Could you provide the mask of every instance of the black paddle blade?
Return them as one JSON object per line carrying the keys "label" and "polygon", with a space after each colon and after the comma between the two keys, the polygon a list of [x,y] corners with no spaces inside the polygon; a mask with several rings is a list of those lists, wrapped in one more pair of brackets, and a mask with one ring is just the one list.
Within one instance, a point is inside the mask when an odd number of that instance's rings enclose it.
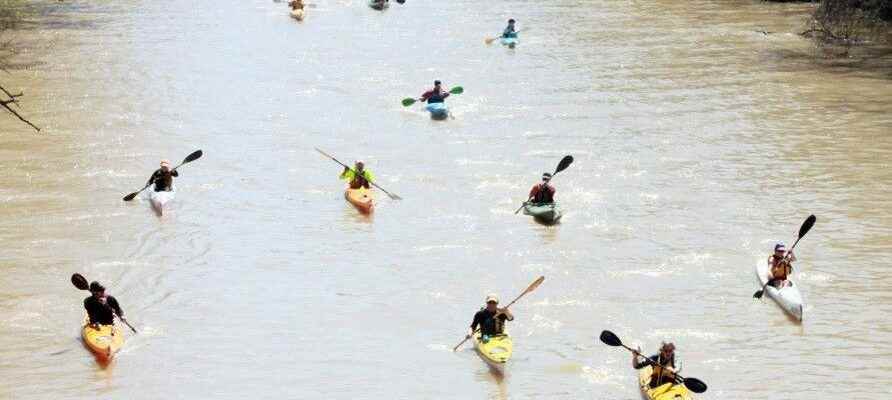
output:
{"label": "black paddle blade", "polygon": [[600,335],[600,340],[607,345],[616,347],[618,346],[622,346],[621,340],[613,333],[605,329]]}
{"label": "black paddle blade", "polygon": [[574,160],[572,156],[571,155],[567,155],[560,161],[555,171],[555,174],[564,170],[571,165]]}
{"label": "black paddle blade", "polygon": [[698,379],[694,378],[684,378],[683,382],[686,387],[693,392],[698,393],[704,393],[707,389],[707,385],[703,382]]}
{"label": "black paddle blade", "polygon": [[123,197],[123,201],[130,201],[134,199],[139,193],[140,192],[133,192]]}
{"label": "black paddle blade", "polygon": [[757,299],[761,299],[764,293],[764,291],[762,290],[758,290],[760,291],[755,292],[753,296],[753,298]]}
{"label": "black paddle blade", "polygon": [[202,150],[198,150],[189,155],[184,159],[183,164],[191,162],[201,157],[203,154]]}
{"label": "black paddle blade", "polygon": [[71,281],[73,285],[77,288],[81,290],[89,290],[89,285],[87,281],[83,276],[78,273],[76,273],[71,276]]}
{"label": "black paddle blade", "polygon": [[814,215],[810,215],[804,222],[801,227],[799,231],[799,238],[802,238],[814,225],[816,221],[816,216]]}

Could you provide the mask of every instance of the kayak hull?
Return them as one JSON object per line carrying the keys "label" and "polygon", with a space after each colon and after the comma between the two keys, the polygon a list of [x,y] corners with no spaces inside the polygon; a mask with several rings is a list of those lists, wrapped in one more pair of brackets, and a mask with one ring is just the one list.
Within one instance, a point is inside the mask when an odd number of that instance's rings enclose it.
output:
{"label": "kayak hull", "polygon": [[374,197],[372,191],[369,189],[363,188],[357,189],[347,188],[345,192],[345,197],[346,201],[355,207],[361,214],[371,214],[374,210]]}
{"label": "kayak hull", "polygon": [[536,204],[530,203],[523,206],[523,210],[525,215],[533,216],[538,221],[547,224],[553,224],[559,222],[562,216],[562,211],[557,203],[544,203]]}
{"label": "kayak hull", "polygon": [[693,400],[694,398],[691,392],[682,384],[667,383],[655,388],[650,388],[650,383],[652,375],[652,367],[648,366],[639,370],[639,386],[643,400]]}
{"label": "kayak hull", "polygon": [[424,107],[430,114],[431,119],[438,120],[443,120],[449,117],[449,113],[445,103],[429,103]]}
{"label": "kayak hull", "polygon": [[480,333],[474,334],[474,348],[478,355],[493,369],[504,374],[506,364],[510,359],[513,353],[513,343],[510,337],[506,334],[495,335],[484,339]]}
{"label": "kayak hull", "polygon": [[383,10],[389,7],[389,5],[387,1],[381,2],[370,1],[369,3],[369,7],[376,10]]}
{"label": "kayak hull", "polygon": [[153,209],[159,216],[163,215],[164,207],[175,198],[175,191],[166,191],[158,192],[152,191],[150,194],[150,202]]}
{"label": "kayak hull", "polygon": [[515,48],[518,42],[517,38],[513,38],[501,38],[501,44],[506,46],[510,48]]}
{"label": "kayak hull", "polygon": [[99,325],[98,329],[89,325],[89,319],[85,316],[82,329],[82,338],[85,345],[94,355],[99,362],[104,363],[110,362],[116,353],[120,350],[124,343],[124,336],[121,330],[114,325]]}
{"label": "kayak hull", "polygon": [[290,14],[292,18],[296,20],[301,21],[304,19],[305,13],[303,9],[294,9],[296,10],[292,10]]}
{"label": "kayak hull", "polygon": [[[784,282],[784,286],[779,289],[771,285],[765,287],[764,294],[775,301],[785,312],[797,320],[802,321],[804,314],[804,301],[801,293],[797,285],[790,279]],[[756,274],[759,280],[760,286],[764,286],[769,279],[770,269],[767,261],[759,261],[756,266]]]}

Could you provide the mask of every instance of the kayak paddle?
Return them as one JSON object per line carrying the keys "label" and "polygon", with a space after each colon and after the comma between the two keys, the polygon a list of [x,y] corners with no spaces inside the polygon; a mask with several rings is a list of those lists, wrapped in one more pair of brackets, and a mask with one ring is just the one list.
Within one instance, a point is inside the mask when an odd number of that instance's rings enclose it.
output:
{"label": "kayak paddle", "polygon": [[[658,363],[652,359],[639,353],[639,352],[623,344],[619,338],[613,333],[607,330],[603,330],[600,336],[600,340],[607,345],[615,347],[621,346],[635,354],[644,357],[654,365],[658,365]],[[707,384],[696,378],[685,378],[675,373],[676,380],[681,382],[686,387],[695,393],[704,393],[707,389]]]}
{"label": "kayak paddle", "polygon": [[[801,239],[805,236],[814,225],[816,221],[816,215],[810,215],[803,223],[800,228],[798,235],[798,237],[787,253],[787,255],[792,254],[793,250]],[[753,298],[760,299],[763,295],[765,290],[768,284],[771,280],[769,279],[762,287],[761,289],[754,293]]]}
{"label": "kayak paddle", "polygon": [[[560,161],[556,168],[554,173],[552,174],[552,178],[560,172],[564,170],[570,166],[574,160],[571,155],[567,155]],[[515,216],[524,206],[528,204],[528,201],[526,201],[514,212]]]}
{"label": "kayak paddle", "polygon": [[[503,308],[506,309],[522,298],[525,295],[533,291],[541,285],[545,278],[544,276],[541,276],[534,281],[517,297]],[[459,343],[452,350],[455,351],[471,337],[468,335]],[[477,328],[474,332],[476,333],[481,328]]]}
{"label": "kayak paddle", "polygon": [[[355,173],[356,173],[353,169],[339,161],[332,156],[326,153],[318,148],[315,148],[315,150],[326,157],[347,168]],[[393,200],[401,200],[402,198],[395,194],[390,193],[372,181],[367,181],[372,185],[379,189],[389,196]]]}
{"label": "kayak paddle", "polygon": [[[407,107],[412,105],[416,102],[421,100],[419,99],[409,98],[405,98],[402,101],[402,106]],[[463,87],[459,86],[457,86],[450,89],[448,93],[453,94],[462,94],[463,92]]]}
{"label": "kayak paddle", "polygon": [[[181,166],[187,163],[191,162],[200,158],[203,154],[202,150],[197,150],[189,155],[178,165],[171,170],[175,170]],[[130,201],[134,199],[137,195],[149,187],[153,183],[149,181],[143,188],[136,192],[131,193],[127,195],[122,199],[125,201]]]}
{"label": "kayak paddle", "polygon": [[[85,277],[78,273],[76,273],[71,276],[71,281],[73,285],[77,288],[81,290],[85,290],[89,291],[89,285]],[[136,329],[131,325],[129,323],[125,318],[119,315],[115,314],[117,317],[133,331],[133,333],[138,333]]]}

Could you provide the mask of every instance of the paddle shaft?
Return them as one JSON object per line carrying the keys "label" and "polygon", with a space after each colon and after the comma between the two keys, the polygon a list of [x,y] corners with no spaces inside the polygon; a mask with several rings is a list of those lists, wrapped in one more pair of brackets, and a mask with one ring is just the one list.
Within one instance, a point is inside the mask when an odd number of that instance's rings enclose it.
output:
{"label": "paddle shaft", "polygon": [[[359,175],[357,172],[345,164],[341,162],[332,156],[328,154],[317,148],[316,149],[317,151],[325,156],[351,171],[355,174]],[[377,188],[381,190],[386,194],[392,199],[397,200],[401,199],[399,195],[392,194],[372,181],[371,180],[367,180],[370,184]]]}

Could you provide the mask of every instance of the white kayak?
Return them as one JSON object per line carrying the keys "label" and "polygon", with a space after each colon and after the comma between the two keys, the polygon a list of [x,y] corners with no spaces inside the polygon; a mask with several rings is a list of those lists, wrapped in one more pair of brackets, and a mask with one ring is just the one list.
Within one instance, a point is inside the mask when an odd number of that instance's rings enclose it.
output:
{"label": "white kayak", "polygon": [[[764,294],[771,298],[783,309],[789,314],[798,320],[802,322],[804,303],[802,295],[797,285],[789,277],[780,289],[770,285],[766,286]],[[756,272],[760,285],[764,286],[769,279],[770,269],[767,260],[758,262],[757,261]]]}
{"label": "white kayak", "polygon": [[163,210],[166,204],[173,200],[176,192],[174,190],[157,192],[153,190],[150,194],[150,200],[152,207],[157,213],[159,216],[163,215]]}

